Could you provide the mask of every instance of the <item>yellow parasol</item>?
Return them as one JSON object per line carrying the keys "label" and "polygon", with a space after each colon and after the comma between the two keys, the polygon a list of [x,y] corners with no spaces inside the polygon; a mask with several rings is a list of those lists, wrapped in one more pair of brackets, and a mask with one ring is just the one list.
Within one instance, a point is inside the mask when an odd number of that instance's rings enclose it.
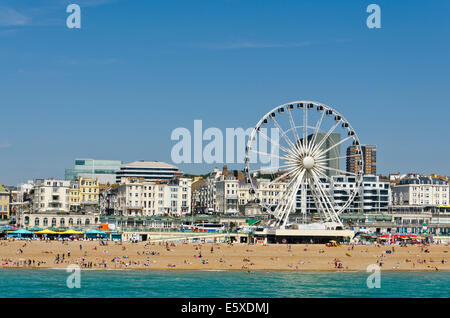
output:
{"label": "yellow parasol", "polygon": [[58,234],[60,233],[47,229],[44,230],[36,232],[34,233],[37,234]]}
{"label": "yellow parasol", "polygon": [[71,230],[67,230],[63,232],[61,232],[58,234],[65,235],[81,235],[84,233],[82,232],[81,232],[70,229]]}

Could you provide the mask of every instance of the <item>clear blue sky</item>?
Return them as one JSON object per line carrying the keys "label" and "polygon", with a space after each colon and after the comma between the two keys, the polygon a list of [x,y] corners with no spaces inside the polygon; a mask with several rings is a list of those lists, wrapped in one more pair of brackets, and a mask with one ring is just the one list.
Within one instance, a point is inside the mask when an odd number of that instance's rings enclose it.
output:
{"label": "clear blue sky", "polygon": [[[140,159],[170,161],[171,131],[177,127],[193,128],[193,119],[202,119],[205,127],[251,127],[273,106],[299,99],[315,100],[336,107],[352,123],[363,143],[376,144],[378,148],[378,173],[413,172],[450,174],[449,124],[450,120],[450,2],[445,0],[421,1],[310,1],[216,0],[212,1],[72,0],[0,0],[0,183],[12,185],[38,177],[64,177],[64,168],[73,166],[75,158],[117,159],[128,162]],[[71,30],[66,27],[66,6],[70,3],[80,4],[82,11],[82,30]],[[382,29],[366,28],[366,6],[374,2],[381,6]],[[184,172],[207,172],[212,166],[180,165]]]}

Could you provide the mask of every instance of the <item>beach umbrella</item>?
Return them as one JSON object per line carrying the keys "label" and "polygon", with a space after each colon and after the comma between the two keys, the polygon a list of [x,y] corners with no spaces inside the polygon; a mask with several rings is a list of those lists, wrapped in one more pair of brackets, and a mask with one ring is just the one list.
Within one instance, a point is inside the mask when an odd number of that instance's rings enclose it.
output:
{"label": "beach umbrella", "polygon": [[19,229],[21,230],[18,230],[10,232],[10,234],[28,234],[33,235],[34,233],[30,231],[23,229]]}
{"label": "beach umbrella", "polygon": [[34,233],[37,234],[58,234],[60,233],[47,229],[44,230],[36,232]]}
{"label": "beach umbrella", "polygon": [[61,232],[58,234],[65,235],[81,235],[84,233],[82,232],[81,232],[70,229],[71,230],[67,230],[63,232]]}

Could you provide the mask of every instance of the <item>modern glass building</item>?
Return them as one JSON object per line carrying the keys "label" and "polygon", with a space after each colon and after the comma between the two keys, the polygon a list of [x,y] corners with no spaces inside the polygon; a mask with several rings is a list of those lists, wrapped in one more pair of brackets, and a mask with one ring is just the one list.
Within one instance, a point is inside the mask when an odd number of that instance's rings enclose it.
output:
{"label": "modern glass building", "polygon": [[91,177],[95,179],[98,179],[100,184],[112,184],[116,182],[116,171],[120,170],[123,163],[122,161],[114,160],[106,160],[84,159],[76,159],[74,168],[66,169],[65,172],[65,179],[73,181],[78,177]]}

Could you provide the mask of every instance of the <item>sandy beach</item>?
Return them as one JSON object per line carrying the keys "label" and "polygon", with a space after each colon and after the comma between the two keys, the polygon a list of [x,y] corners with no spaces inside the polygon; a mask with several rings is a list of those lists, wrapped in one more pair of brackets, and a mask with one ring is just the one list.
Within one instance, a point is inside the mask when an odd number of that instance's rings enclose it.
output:
{"label": "sandy beach", "polygon": [[108,242],[106,246],[97,241],[76,241],[70,242],[48,241],[1,241],[0,249],[1,268],[64,268],[72,264],[78,265],[82,268],[95,269],[136,269],[159,270],[282,270],[293,271],[297,270],[342,271],[365,271],[369,264],[381,264],[381,270],[414,271],[449,271],[450,267],[448,260],[450,247],[446,245],[415,246],[399,247],[401,246],[347,245],[336,247],[327,247],[323,245],[253,245],[201,244],[166,243],[150,243],[146,242],[134,243],[126,242],[122,243]]}

